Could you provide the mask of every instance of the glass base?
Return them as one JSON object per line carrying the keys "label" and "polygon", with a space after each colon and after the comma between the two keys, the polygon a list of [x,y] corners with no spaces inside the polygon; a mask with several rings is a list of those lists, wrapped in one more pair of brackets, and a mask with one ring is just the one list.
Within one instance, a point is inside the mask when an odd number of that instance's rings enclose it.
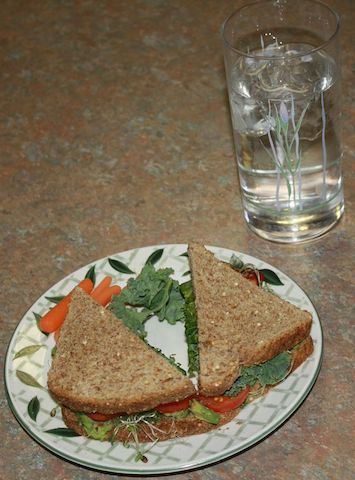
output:
{"label": "glass base", "polygon": [[292,243],[309,241],[324,234],[332,228],[340,219],[344,211],[344,203],[342,193],[340,199],[338,197],[328,204],[324,205],[318,209],[306,210],[296,215],[284,214],[281,215],[273,210],[263,210],[252,207],[247,203],[244,206],[244,215],[249,228],[258,235],[267,240],[280,243]]}

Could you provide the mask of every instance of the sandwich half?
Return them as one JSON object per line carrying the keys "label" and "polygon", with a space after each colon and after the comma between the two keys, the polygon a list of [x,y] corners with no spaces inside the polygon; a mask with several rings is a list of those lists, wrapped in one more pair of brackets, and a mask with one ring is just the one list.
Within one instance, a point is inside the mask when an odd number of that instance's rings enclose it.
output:
{"label": "sandwich half", "polygon": [[[188,251],[197,318],[198,334],[199,369],[198,381],[200,394],[208,396],[222,395],[230,389],[246,368],[264,364],[286,351],[289,359],[288,374],[299,366],[313,352],[313,344],[310,334],[312,319],[311,314],[282,299],[276,295],[255,285],[245,278],[229,264],[219,260],[201,244],[193,243],[189,245]],[[257,382],[254,377],[250,386],[254,387]]]}
{"label": "sandwich half", "polygon": [[205,432],[232,419],[230,414],[217,419],[208,417],[206,422],[202,419],[207,409],[195,401],[195,414],[186,415],[186,411],[178,414],[160,413],[166,405],[172,405],[185,399],[188,407],[196,392],[192,381],[165,358],[147,344],[128,328],[109,310],[102,307],[78,287],[73,293],[68,314],[62,328],[56,351],[48,375],[47,384],[51,394],[61,407],[63,418],[67,426],[80,434],[99,440],[143,442],[160,440],[197,433]]}
{"label": "sandwich half", "polygon": [[69,312],[62,328],[60,337],[48,376],[48,387],[58,402],[74,410],[84,412],[100,412],[104,414],[113,414],[119,412],[131,413],[148,410],[161,403],[176,401],[195,393],[195,389],[190,379],[173,366],[130,330],[108,310],[102,307],[81,289],[76,288],[70,304]]}

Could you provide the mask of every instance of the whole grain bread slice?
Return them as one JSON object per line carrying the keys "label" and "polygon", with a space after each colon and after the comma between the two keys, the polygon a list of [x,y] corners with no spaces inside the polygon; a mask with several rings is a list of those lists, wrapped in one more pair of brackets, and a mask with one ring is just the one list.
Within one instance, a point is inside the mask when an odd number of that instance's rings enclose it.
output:
{"label": "whole grain bread slice", "polygon": [[275,295],[254,285],[228,264],[219,260],[201,244],[193,243],[188,246],[189,259],[196,305],[198,324],[200,368],[199,379],[199,392],[205,395],[221,395],[228,389],[239,375],[240,367],[260,364],[293,347],[309,336],[312,322],[312,315]]}
{"label": "whole grain bread slice", "polygon": [[[230,422],[239,413],[241,408],[237,408],[221,414],[220,422],[217,425],[206,422],[191,415],[185,418],[178,418],[162,416],[159,421],[151,428],[146,424],[142,424],[135,433],[139,442],[163,441],[173,438],[194,435],[204,433],[220,427]],[[290,372],[296,369],[313,351],[313,343],[310,335],[306,340],[301,343],[298,348],[292,351],[292,364]],[[76,413],[66,407],[62,407],[62,416],[64,421],[67,426],[75,431],[80,435],[86,436],[85,430],[82,426]],[[119,430],[117,428],[113,437],[113,430],[106,433],[106,440],[124,442],[135,441],[128,427],[122,426]],[[248,402],[254,400],[268,391],[269,387],[261,389],[259,385],[255,385],[251,390],[251,394],[248,398]]]}
{"label": "whole grain bread slice", "polygon": [[54,398],[62,405],[79,412],[99,412],[107,414],[120,412],[129,413],[148,410],[159,404],[180,400],[194,393],[195,389],[191,381],[124,325],[114,314],[102,307],[78,287],[73,293],[68,314],[62,328],[56,352],[48,374],[48,388]]}

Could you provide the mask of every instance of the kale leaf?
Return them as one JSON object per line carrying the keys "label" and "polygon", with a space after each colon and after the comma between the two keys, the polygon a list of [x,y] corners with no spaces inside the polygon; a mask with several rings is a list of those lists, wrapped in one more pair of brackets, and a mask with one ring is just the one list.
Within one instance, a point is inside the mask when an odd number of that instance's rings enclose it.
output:
{"label": "kale leaf", "polygon": [[141,311],[131,308],[127,308],[125,304],[121,301],[120,296],[114,296],[109,308],[123,323],[142,339],[146,338],[146,333],[144,323],[154,313],[149,310],[143,308]]}
{"label": "kale leaf", "polygon": [[292,355],[288,352],[283,352],[272,359],[264,363],[250,367],[246,367],[242,368],[241,374],[237,379],[229,390],[224,394],[228,396],[234,396],[236,395],[247,386],[253,386],[258,382],[261,386],[274,385],[283,380],[289,371],[292,359]]}
{"label": "kale leaf", "polygon": [[148,262],[137,277],[129,279],[126,286],[119,295],[114,297],[110,305],[111,311],[126,324],[126,326],[132,330],[143,339],[147,335],[144,326],[145,321],[153,315],[156,315],[160,321],[167,320],[170,324],[174,324],[178,321],[184,321],[185,317],[184,308],[184,300],[179,288],[178,282],[170,277],[174,271],[170,268],[163,268],[156,271],[152,263]]}
{"label": "kale leaf", "polygon": [[136,306],[144,306],[152,310],[156,310],[150,306],[156,307],[159,306],[159,297],[158,295],[165,286],[166,289],[166,284],[169,284],[170,276],[173,272],[173,269],[169,268],[156,270],[152,264],[149,263],[144,266],[139,275],[135,278],[130,278],[127,283],[127,287],[121,291],[120,297],[124,303]]}
{"label": "kale leaf", "polygon": [[185,302],[183,297],[180,291],[180,287],[177,281],[173,280],[169,296],[166,303],[158,313],[157,313],[159,320],[167,320],[169,324],[174,324],[178,321],[185,321]]}

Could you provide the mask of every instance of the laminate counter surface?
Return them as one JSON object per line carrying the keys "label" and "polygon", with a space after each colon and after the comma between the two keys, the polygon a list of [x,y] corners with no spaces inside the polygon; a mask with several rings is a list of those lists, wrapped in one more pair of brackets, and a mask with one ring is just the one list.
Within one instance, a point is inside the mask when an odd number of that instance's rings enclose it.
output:
{"label": "laminate counter surface", "polygon": [[[234,153],[224,72],[220,28],[222,20],[243,2],[202,0],[56,1],[29,2],[5,0],[2,4],[0,20],[1,51],[0,98],[0,245],[1,363],[12,334],[23,314],[44,291],[72,271],[99,258],[132,248],[167,243],[185,243],[195,240],[240,251],[262,259],[283,270],[306,291],[319,313],[324,333],[324,359],[319,377],[310,395],[292,417],[269,437],[247,450],[215,465],[166,477],[196,480],[260,480],[349,480],[355,477],[353,440],[354,280],[355,119],[353,26],[355,21],[354,1],[348,0],[328,1],[342,16],[343,108],[345,200],[347,209],[339,224],[326,235],[309,243],[287,246],[267,242],[253,235],[243,220]],[[47,451],[24,432],[9,409],[2,384],[0,408],[1,457],[0,477],[9,480],[102,480],[113,476],[69,463]]]}

